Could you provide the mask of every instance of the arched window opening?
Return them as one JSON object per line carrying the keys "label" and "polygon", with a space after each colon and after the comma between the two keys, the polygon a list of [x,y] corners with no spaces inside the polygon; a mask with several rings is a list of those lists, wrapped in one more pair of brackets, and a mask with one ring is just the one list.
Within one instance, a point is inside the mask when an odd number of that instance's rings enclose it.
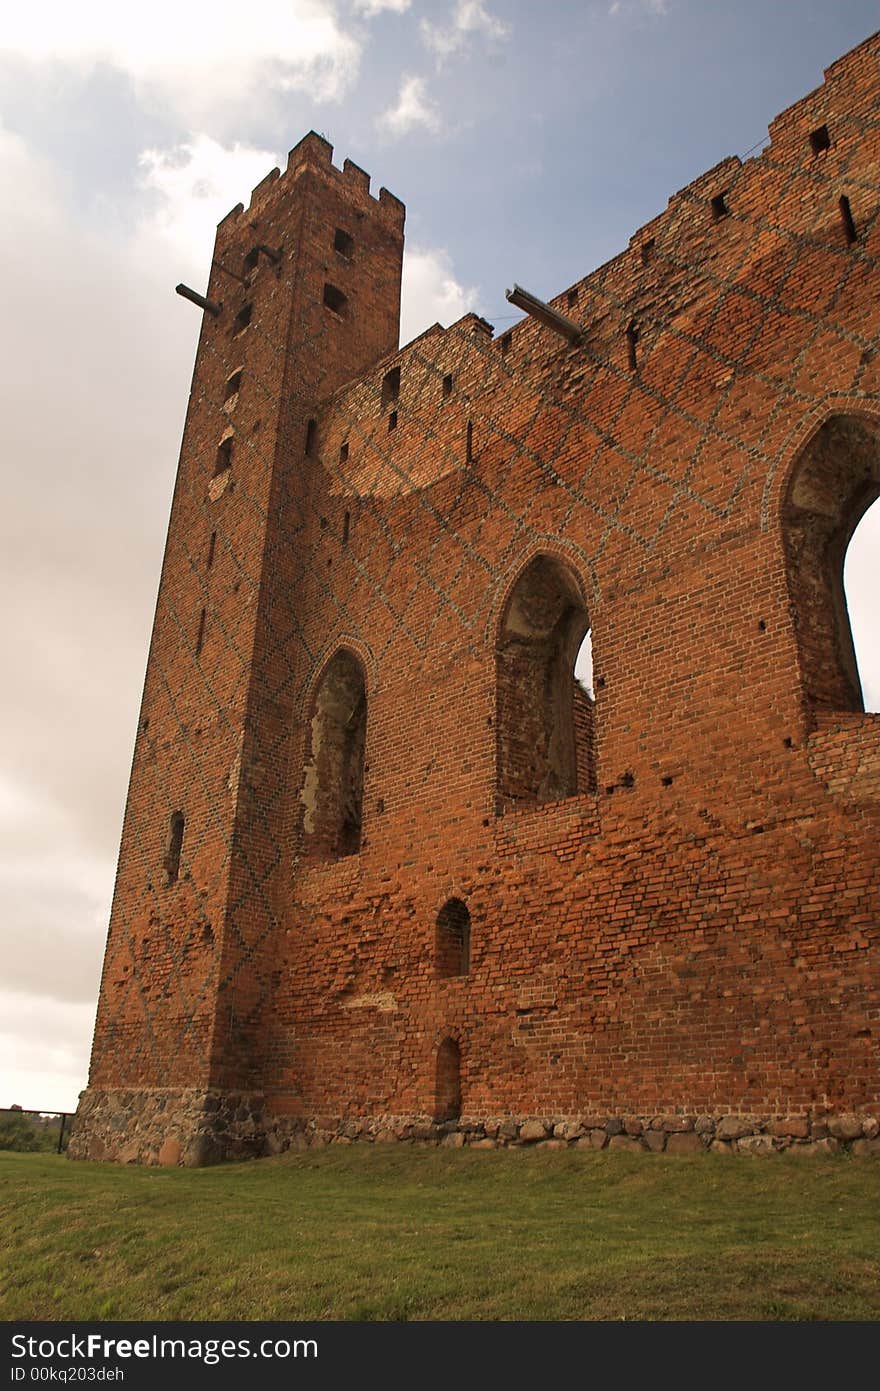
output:
{"label": "arched window opening", "polygon": [[510,598],[500,628],[496,652],[497,714],[497,808],[499,813],[516,806],[557,800],[595,789],[595,749],[593,699],[581,685],[576,665],[591,626],[579,585],[569,568],[553,557],[544,555],[536,557],[521,575]]}
{"label": "arched window opening", "polygon": [[461,1111],[461,1058],[459,1044],[453,1038],[446,1038],[439,1046],[436,1059],[434,1120],[438,1123],[460,1119]]}
{"label": "arched window opening", "polygon": [[362,665],[350,651],[338,651],[326,668],[316,695],[311,724],[311,738],[301,798],[304,806],[304,832],[310,853],[323,858],[339,858],[359,852],[361,844],[364,766],[367,708],[365,683]]}
{"label": "arched window opening", "polygon": [[844,561],[844,589],[849,614],[865,712],[880,713],[880,628],[878,624],[878,595],[880,591],[880,499],[869,507],[854,530]]}
{"label": "arched window opening", "polygon": [[790,602],[798,649],[803,703],[809,724],[820,711],[863,711],[864,703],[844,585],[844,560],[857,526],[880,493],[880,427],[852,416],[836,416],[827,421],[806,445],[792,473],[782,513],[783,537]]}
{"label": "arched window opening", "polygon": [[470,968],[470,944],[471,920],[468,908],[461,899],[451,898],[443,907],[437,917],[435,937],[435,965],[437,977],[442,979],[468,975]]}

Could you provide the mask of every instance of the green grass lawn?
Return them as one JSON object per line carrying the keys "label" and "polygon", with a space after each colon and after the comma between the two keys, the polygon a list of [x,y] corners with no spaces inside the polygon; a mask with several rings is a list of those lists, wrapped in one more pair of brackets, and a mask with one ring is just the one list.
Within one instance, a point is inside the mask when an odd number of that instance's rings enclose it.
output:
{"label": "green grass lawn", "polygon": [[8,1319],[391,1319],[876,1319],[880,1314],[880,1164],[870,1159],[776,1156],[769,1158],[672,1157],[574,1151],[452,1151],[418,1147],[354,1145],[205,1170],[140,1169],[80,1163],[42,1154],[0,1153],[0,1316]]}

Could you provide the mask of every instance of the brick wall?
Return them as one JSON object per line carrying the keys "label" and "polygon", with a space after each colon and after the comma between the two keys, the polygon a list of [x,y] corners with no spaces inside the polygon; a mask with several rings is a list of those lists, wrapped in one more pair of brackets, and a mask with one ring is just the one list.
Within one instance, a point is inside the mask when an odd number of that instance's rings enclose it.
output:
{"label": "brick wall", "polygon": [[[878,38],[829,67],[822,86],[777,118],[759,158],[726,160],[682,190],[619,256],[552,301],[585,330],[575,347],[528,318],[499,339],[474,315],[395,350],[403,209],[309,135],[287,168],[220,226],[216,260],[239,272],[254,244],[265,244],[247,291],[214,264],[209,292],[224,311],[203,325],[168,542],[121,851],[89,1091],[176,1086],[258,1096],[255,1110],[331,1129],[365,1119],[452,1114],[524,1118],[746,1112],[762,1122],[878,1108],[878,720],[862,713],[840,575],[845,543],[880,486],[878,367]],[[470,913],[469,970],[438,970],[438,914],[453,897]],[[595,704],[573,686],[570,667],[587,626],[592,630]],[[171,814],[186,813],[179,877],[163,882]],[[339,652],[363,681],[367,717],[339,673]],[[340,838],[338,807],[355,799],[360,827]],[[232,429],[231,466],[213,478],[218,443]],[[243,303],[253,303],[250,326],[234,333]]]}

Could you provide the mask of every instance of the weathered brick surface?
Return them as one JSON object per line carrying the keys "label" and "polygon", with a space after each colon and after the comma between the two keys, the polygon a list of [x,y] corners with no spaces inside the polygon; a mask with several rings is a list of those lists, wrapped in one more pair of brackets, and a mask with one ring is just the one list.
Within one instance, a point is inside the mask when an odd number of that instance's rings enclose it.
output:
{"label": "weathered brick surface", "polygon": [[[726,160],[679,192],[623,253],[553,301],[585,330],[575,347],[529,319],[498,339],[475,315],[396,350],[403,207],[349,164],[340,172],[314,134],[221,225],[208,293],[224,310],[203,323],[171,520],[123,835],[90,1078],[72,1153],[131,1154],[139,1107],[152,1117],[139,1159],[156,1159],[165,1135],[196,1156],[201,1097],[220,1107],[228,1153],[240,1108],[244,1149],[359,1137],[515,1143],[522,1123],[563,1144],[641,1148],[711,1148],[749,1152],[826,1143],[815,1128],[825,1117],[861,1116],[863,1150],[877,1117],[880,729],[861,707],[838,570],[852,526],[880,489],[878,361],[878,38],[834,63],[822,86],[777,118],[759,158]],[[467,972],[438,963],[437,914],[454,898],[471,914]],[[593,635],[595,706],[570,681],[572,654],[588,623]],[[169,818],[185,813],[180,872],[167,883]],[[342,315],[323,302],[326,283],[349,297]],[[814,152],[809,135],[826,124],[830,147]],[[839,199],[846,196],[857,235],[850,241]],[[215,474],[231,429],[231,464]]]}

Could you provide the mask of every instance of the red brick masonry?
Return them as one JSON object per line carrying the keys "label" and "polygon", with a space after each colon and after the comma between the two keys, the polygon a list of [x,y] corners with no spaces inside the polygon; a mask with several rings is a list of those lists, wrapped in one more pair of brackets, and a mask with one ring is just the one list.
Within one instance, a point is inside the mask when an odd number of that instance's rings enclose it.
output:
{"label": "red brick masonry", "polygon": [[[842,586],[842,558],[856,522],[880,492],[879,40],[876,35],[827,69],[823,85],[778,117],[758,158],[725,160],[676,194],[621,254],[552,301],[584,331],[575,346],[530,318],[499,338],[474,314],[396,349],[404,207],[311,134],[220,225],[207,295],[223,309],[203,319],[165,556],[123,834],[90,1074],[70,1153],[110,1159],[194,1163],[332,1138],[376,1137],[759,1149],[792,1144],[878,1148],[880,717],[864,713]],[[588,629],[593,641],[595,703],[573,683],[573,659]]]}

